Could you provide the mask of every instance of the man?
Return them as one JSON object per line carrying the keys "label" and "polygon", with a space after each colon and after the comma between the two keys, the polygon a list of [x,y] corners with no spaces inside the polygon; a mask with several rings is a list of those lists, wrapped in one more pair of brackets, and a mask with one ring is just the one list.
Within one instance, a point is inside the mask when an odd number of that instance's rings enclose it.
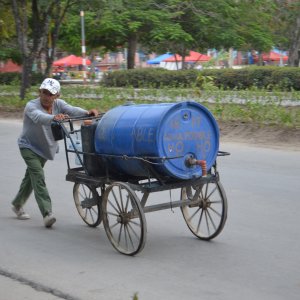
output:
{"label": "man", "polygon": [[23,129],[18,141],[21,154],[27,166],[26,172],[18,192],[12,203],[12,209],[16,214],[18,219],[22,220],[26,220],[30,218],[23,208],[33,189],[35,197],[43,218],[45,227],[49,228],[57,221],[52,212],[51,200],[46,186],[44,172],[43,168],[47,160],[53,160],[58,150],[58,144],[54,139],[51,129],[51,124],[53,120],[62,120],[69,117],[88,115],[98,115],[98,111],[95,109],[88,111],[78,107],[71,106],[61,99],[57,98],[60,96],[60,84],[57,80],[50,78],[46,78],[42,83],[39,90],[39,98],[30,101],[25,105],[23,124]]}

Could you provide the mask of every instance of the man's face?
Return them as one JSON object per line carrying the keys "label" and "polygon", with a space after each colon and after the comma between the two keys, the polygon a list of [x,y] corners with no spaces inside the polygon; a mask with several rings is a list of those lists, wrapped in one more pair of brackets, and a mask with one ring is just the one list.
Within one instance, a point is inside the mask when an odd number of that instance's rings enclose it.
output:
{"label": "man's face", "polygon": [[59,95],[57,92],[57,94],[53,94],[49,91],[46,89],[42,89],[38,92],[40,92],[40,98],[41,104],[45,107],[52,107],[53,103],[55,100]]}

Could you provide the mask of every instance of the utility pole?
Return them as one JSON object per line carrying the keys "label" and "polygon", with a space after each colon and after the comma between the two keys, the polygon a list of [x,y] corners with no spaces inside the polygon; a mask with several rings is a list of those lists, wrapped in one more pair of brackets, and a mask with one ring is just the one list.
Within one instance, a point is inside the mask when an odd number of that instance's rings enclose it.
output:
{"label": "utility pole", "polygon": [[82,54],[83,64],[82,62],[83,68],[83,83],[86,84],[86,78],[87,80],[86,71],[86,55],[85,38],[85,32],[84,15],[84,11],[82,10],[80,11],[81,23],[81,40]]}

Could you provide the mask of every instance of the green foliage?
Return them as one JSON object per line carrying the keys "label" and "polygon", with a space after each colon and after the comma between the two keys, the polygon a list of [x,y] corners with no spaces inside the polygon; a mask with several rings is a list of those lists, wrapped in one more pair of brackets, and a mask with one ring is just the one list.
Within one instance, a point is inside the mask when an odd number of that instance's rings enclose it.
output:
{"label": "green foliage", "polygon": [[130,86],[135,88],[140,87],[144,87],[161,88],[166,86],[179,87],[190,87],[196,84],[197,79],[198,71],[194,70],[187,70],[171,71],[163,69],[157,68],[154,69],[150,68],[145,69],[139,69],[120,71],[105,73],[102,80],[101,84],[105,86],[119,87],[123,87]]}
{"label": "green foliage", "polygon": [[239,90],[255,88],[261,89],[289,91],[295,90],[300,91],[300,69],[291,67],[282,68],[276,67],[248,67],[240,69],[205,69],[201,71],[197,70],[185,70],[173,71],[157,68],[138,69],[117,71],[105,73],[101,85],[109,87],[126,87],[130,86],[136,88],[146,88],[144,87],[160,88],[168,86],[171,87],[190,87],[197,86],[201,88],[204,85],[211,88],[214,86],[226,90]]}
{"label": "green foliage", "polygon": [[0,73],[0,84],[10,85],[13,84],[18,84],[21,80],[21,75],[20,73],[16,73],[13,72],[9,73]]}
{"label": "green foliage", "polygon": [[208,90],[215,89],[216,87],[214,83],[214,79],[215,80],[213,76],[203,76],[201,73],[197,76],[196,81],[196,86],[200,88],[200,89],[204,89]]}
{"label": "green foliage", "polygon": [[[60,32],[58,43],[59,47],[70,53],[77,55],[81,54],[82,49],[80,48],[81,42],[81,21],[79,13],[79,8],[77,11],[73,12],[67,14],[61,27]],[[84,21],[86,30],[86,41],[89,47],[92,39],[94,39],[94,34],[98,34],[94,30],[98,28],[95,25],[96,14],[92,11],[86,11],[84,14]]]}
{"label": "green foliage", "polygon": [[221,69],[223,70],[209,69],[203,70],[202,73],[205,76],[213,76],[215,85],[220,88],[226,89],[243,89],[256,88],[272,90],[276,89],[283,90],[295,90],[300,91],[300,68],[290,67],[283,68],[275,67],[247,67],[249,68],[237,69]]}
{"label": "green foliage", "polygon": [[[160,52],[171,51],[182,55],[191,49],[203,51],[209,48],[222,49],[226,48],[268,50],[274,45],[271,22],[271,18],[275,8],[271,0],[263,1],[210,0],[212,1],[200,0],[183,1],[179,0],[149,1],[140,0],[110,1],[99,0],[101,1],[90,1],[84,4],[85,8],[85,18],[86,40],[87,49],[98,49],[103,47],[107,50],[114,50],[118,47],[130,49],[132,44],[137,42],[140,46],[149,51]],[[79,53],[81,36],[79,10],[77,5],[77,9],[73,8],[69,10],[60,31],[59,43],[60,47],[73,53]]]}
{"label": "green foliage", "polygon": [[272,73],[272,84],[277,85],[280,91],[281,90],[285,90],[289,91],[294,90],[299,91],[300,89],[300,70],[299,68],[295,68],[289,67],[291,68],[285,68],[275,69]]}
{"label": "green foliage", "polygon": [[6,61],[9,59],[10,59],[15,63],[20,65],[22,64],[22,60],[20,50],[16,48],[16,43],[12,42],[10,43],[6,43],[6,46],[0,49],[0,61]]}
{"label": "green foliage", "polygon": [[4,43],[3,42],[3,41],[8,40],[15,35],[15,25],[14,25],[12,13],[10,7],[7,3],[2,3],[1,1],[0,20],[0,44]]}
{"label": "green foliage", "polygon": [[[13,85],[20,84],[21,80],[21,73],[13,72],[9,73],[0,73],[0,84],[11,85]],[[35,85],[41,83],[44,78],[45,78],[43,74],[39,73],[33,73],[32,76],[32,81],[33,85]]]}

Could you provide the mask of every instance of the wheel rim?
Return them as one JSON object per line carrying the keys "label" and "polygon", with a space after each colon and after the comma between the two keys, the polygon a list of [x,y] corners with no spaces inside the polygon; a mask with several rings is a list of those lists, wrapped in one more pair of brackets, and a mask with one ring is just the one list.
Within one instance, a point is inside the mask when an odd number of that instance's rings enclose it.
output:
{"label": "wheel rim", "polygon": [[106,233],[111,243],[116,250],[123,254],[130,255],[134,255],[141,251],[145,245],[146,231],[146,223],[143,210],[137,197],[133,190],[127,185],[123,183],[114,183],[106,189],[102,204],[103,218],[103,222]]}
{"label": "wheel rim", "polygon": [[95,189],[83,184],[78,183],[74,185],[73,193],[75,205],[78,212],[80,216],[86,224],[90,226],[90,227],[94,227],[98,226],[101,222],[100,204],[99,201],[100,197]]}
{"label": "wheel rim", "polygon": [[182,189],[181,196],[182,200],[195,200],[194,204],[188,205],[181,206],[182,213],[187,225],[193,234],[199,238],[205,240],[209,240],[217,236],[222,230],[225,224],[227,217],[227,199],[221,183],[210,182],[203,185],[200,191],[199,196],[193,199],[197,191],[191,187],[186,187]]}

